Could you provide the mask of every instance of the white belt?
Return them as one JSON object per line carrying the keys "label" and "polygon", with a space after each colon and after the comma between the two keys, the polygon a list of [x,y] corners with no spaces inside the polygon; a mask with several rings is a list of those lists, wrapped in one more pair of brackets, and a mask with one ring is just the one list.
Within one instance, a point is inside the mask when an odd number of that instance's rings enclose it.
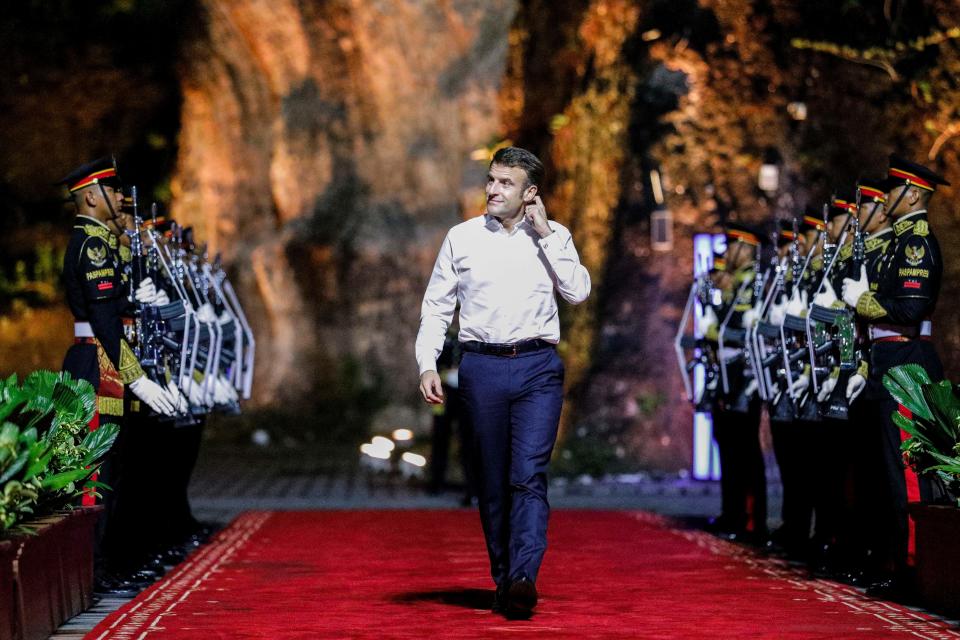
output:
{"label": "white belt", "polygon": [[80,338],[90,338],[94,337],[92,326],[87,322],[74,322],[74,333],[75,337]]}
{"label": "white belt", "polygon": [[[900,332],[873,326],[869,326],[869,336],[871,340],[893,337],[899,337],[904,335]],[[932,322],[929,320],[921,321],[919,334],[915,337],[930,337],[932,334]]]}

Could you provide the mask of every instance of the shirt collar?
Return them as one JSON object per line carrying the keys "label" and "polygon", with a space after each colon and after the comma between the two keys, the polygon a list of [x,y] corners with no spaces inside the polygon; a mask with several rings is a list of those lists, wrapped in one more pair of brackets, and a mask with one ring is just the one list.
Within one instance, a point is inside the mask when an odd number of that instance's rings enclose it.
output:
{"label": "shirt collar", "polygon": [[77,220],[81,220],[84,222],[89,222],[102,227],[109,230],[109,227],[103,222],[95,218],[83,214],[79,214],[75,216]]}
{"label": "shirt collar", "polygon": [[[487,213],[483,215],[486,219],[485,226],[488,230],[495,232],[505,231],[505,228],[499,219]],[[521,229],[529,225],[525,217],[524,217],[515,225],[513,229],[508,235],[511,235]]]}
{"label": "shirt collar", "polygon": [[898,221],[909,219],[913,217],[925,217],[927,214],[927,210],[923,209],[922,210],[918,210],[899,217],[897,220]]}
{"label": "shirt collar", "polygon": [[874,233],[868,235],[866,239],[872,239],[880,237],[884,235],[893,231],[893,226],[887,227],[881,230]]}

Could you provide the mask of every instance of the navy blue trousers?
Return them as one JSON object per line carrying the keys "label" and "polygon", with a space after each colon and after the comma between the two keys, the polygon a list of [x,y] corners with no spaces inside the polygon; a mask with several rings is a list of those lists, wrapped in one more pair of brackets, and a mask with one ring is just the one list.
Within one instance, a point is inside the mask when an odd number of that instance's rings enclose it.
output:
{"label": "navy blue trousers", "polygon": [[465,353],[459,369],[460,390],[474,427],[474,442],[478,460],[479,509],[494,581],[499,585],[505,580],[525,576],[535,581],[546,547],[546,533],[549,510],[547,495],[547,470],[557,433],[563,397],[564,367],[554,348],[549,348],[512,357]]}

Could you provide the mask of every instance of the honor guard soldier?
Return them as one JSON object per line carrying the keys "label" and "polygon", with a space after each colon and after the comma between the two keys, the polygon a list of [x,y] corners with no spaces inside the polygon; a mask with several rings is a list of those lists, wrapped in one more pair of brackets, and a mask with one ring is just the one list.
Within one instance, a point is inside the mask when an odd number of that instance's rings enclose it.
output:
{"label": "honor guard soldier", "polygon": [[747,377],[748,365],[744,340],[737,340],[737,334],[744,334],[744,315],[751,313],[759,281],[757,273],[762,234],[752,227],[731,223],[727,228],[726,271],[729,275],[723,295],[723,303],[718,314],[709,306],[704,320],[703,333],[706,338],[717,340],[724,373],[723,387],[720,391],[713,417],[714,436],[718,446],[721,469],[722,515],[711,524],[712,529],[732,539],[760,541],[766,538],[767,503],[765,471],[759,436],[761,404],[755,392],[756,384]]}
{"label": "honor guard soldier", "polygon": [[[882,502],[878,506],[873,530],[878,534],[873,543],[877,580],[869,591],[878,595],[896,595],[904,589],[904,573],[908,559],[909,533],[907,500],[930,499],[930,487],[904,466],[900,451],[901,433],[891,416],[900,407],[882,384],[882,378],[892,367],[910,363],[923,367],[933,381],[943,380],[942,364],[930,339],[932,326],[930,320],[938,298],[943,268],[940,247],[929,225],[927,206],[937,186],[950,184],[930,169],[892,154],[888,174],[887,213],[893,220],[893,235],[877,275],[864,265],[858,278],[846,278],[843,284],[843,301],[856,309],[857,316],[868,326],[870,342],[869,379],[880,430],[879,437]],[[878,278],[874,288],[871,277]]]}
{"label": "honor guard soldier", "polygon": [[[75,377],[88,380],[97,392],[97,410],[91,428],[95,428],[101,420],[121,423],[120,435],[103,465],[100,480],[116,491],[122,484],[118,451],[123,447],[124,388],[128,386],[137,397],[159,413],[172,414],[177,400],[172,392],[147,378],[124,334],[122,318],[130,302],[128,288],[124,284],[118,232],[122,227],[120,212],[123,198],[116,163],[111,156],[78,167],[60,181],[68,190],[76,211],[73,229],[64,257],[63,278],[67,301],[75,320],[75,343],[66,354],[63,369]],[[111,515],[117,505],[116,492],[105,491],[104,514],[99,525],[97,554],[101,570],[101,581],[110,591],[130,585],[103,568],[108,559]]]}

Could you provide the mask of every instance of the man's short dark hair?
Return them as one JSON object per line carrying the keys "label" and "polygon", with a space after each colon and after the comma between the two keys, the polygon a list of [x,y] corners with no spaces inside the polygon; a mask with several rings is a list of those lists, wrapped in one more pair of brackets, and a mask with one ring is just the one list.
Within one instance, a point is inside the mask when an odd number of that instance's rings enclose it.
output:
{"label": "man's short dark hair", "polygon": [[526,172],[528,185],[540,186],[544,176],[544,166],[537,156],[530,152],[524,149],[516,147],[506,147],[497,151],[492,158],[491,165],[495,164],[507,167],[520,167]]}

